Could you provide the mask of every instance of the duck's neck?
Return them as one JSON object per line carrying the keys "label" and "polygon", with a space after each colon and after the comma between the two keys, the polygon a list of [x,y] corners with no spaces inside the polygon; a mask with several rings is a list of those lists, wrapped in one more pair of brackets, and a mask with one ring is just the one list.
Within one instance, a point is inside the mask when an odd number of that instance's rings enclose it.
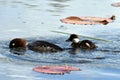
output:
{"label": "duck's neck", "polygon": [[74,38],[72,42],[75,43],[79,43],[80,42],[79,38]]}

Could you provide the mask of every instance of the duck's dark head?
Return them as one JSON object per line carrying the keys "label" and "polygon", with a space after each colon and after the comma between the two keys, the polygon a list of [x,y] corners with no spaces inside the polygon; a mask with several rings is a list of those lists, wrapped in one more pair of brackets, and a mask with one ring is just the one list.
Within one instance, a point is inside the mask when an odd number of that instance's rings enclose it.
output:
{"label": "duck's dark head", "polygon": [[71,34],[69,38],[65,41],[68,41],[66,42],[71,41],[75,43],[79,42],[79,38],[78,35],[74,34]]}
{"label": "duck's dark head", "polygon": [[9,45],[10,51],[11,52],[15,54],[21,55],[25,54],[26,49],[27,45],[27,41],[24,39],[20,38],[16,38],[12,40],[11,40]]}
{"label": "duck's dark head", "polygon": [[24,47],[25,48],[27,44],[27,41],[24,39],[20,38],[16,38],[12,40],[11,39],[9,46],[9,48],[17,48]]}

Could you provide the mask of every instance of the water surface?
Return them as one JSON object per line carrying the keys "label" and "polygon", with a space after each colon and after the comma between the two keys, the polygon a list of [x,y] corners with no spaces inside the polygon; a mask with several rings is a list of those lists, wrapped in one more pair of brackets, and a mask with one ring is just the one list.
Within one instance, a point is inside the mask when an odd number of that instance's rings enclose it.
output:
{"label": "water surface", "polygon": [[[87,0],[89,1],[81,0],[0,0],[0,44],[1,42],[0,49],[0,79],[9,80],[24,80],[22,79],[31,80],[67,80],[74,80],[72,79],[81,80],[106,80],[104,79],[113,80],[119,80],[120,78],[120,46],[119,48],[120,44],[119,45],[120,40],[119,36],[120,32],[120,12],[119,7],[114,7],[110,5],[114,2],[120,1],[118,0]],[[26,51],[24,55],[20,55],[12,54],[8,48],[10,40],[17,37],[21,37],[26,39],[30,42],[37,40],[45,40],[58,45],[61,47],[66,48],[70,48],[70,43],[66,43],[65,40],[70,36],[68,35],[60,34],[51,32],[51,30],[57,30],[71,33],[75,33],[83,35],[106,39],[108,40],[112,40],[114,42],[104,42],[100,41],[92,40],[98,46],[97,50],[93,51],[79,51],[74,54],[71,50],[67,50],[62,52],[42,54],[28,50]],[[114,14],[116,16],[116,20],[113,22],[107,25],[75,25],[60,23],[60,19],[73,15],[78,16],[87,16],[106,17],[110,17]],[[41,66],[44,65],[68,65],[80,68],[82,69],[82,71],[78,71],[72,72],[69,74],[61,75],[57,75],[43,74],[35,72],[31,69],[36,66]],[[81,40],[86,39],[81,37]]]}

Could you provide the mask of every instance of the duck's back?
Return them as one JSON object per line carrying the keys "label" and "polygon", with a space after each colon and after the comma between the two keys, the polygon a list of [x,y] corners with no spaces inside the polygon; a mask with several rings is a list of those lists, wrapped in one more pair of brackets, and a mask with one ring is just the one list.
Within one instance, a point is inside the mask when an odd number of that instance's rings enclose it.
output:
{"label": "duck's back", "polygon": [[96,47],[96,45],[92,42],[89,40],[84,40],[79,43],[79,47],[83,49],[95,49]]}
{"label": "duck's back", "polygon": [[28,46],[29,49],[34,51],[37,52],[56,52],[64,50],[60,47],[54,44],[44,41],[34,41],[36,42],[29,43]]}

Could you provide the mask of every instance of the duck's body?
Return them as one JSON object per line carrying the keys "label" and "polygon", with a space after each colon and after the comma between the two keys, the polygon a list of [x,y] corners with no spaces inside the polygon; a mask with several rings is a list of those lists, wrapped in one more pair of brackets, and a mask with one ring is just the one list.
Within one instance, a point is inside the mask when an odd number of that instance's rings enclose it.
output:
{"label": "duck's body", "polygon": [[27,45],[29,49],[37,52],[56,52],[64,50],[60,47],[54,44],[44,41],[36,41],[34,42],[33,42]]}
{"label": "duck's body", "polygon": [[81,42],[76,34],[72,34],[69,38],[69,39],[65,41],[72,41],[72,45],[71,43],[72,48],[76,48],[85,49],[95,49],[96,47],[96,46],[92,41],[88,40],[82,40]]}
{"label": "duck's body", "polygon": [[26,49],[27,48],[36,52],[42,52],[40,53],[47,52],[56,52],[64,50],[60,47],[52,43],[51,43],[44,41],[39,40],[31,43],[29,43],[24,39],[20,38],[16,38],[12,40],[11,41],[9,45],[9,48],[12,49],[18,50],[21,49]]}
{"label": "duck's body", "polygon": [[89,49],[95,49],[96,47],[93,42],[92,42],[88,40],[85,40],[81,41],[77,43],[73,43],[70,45],[74,48]]}

